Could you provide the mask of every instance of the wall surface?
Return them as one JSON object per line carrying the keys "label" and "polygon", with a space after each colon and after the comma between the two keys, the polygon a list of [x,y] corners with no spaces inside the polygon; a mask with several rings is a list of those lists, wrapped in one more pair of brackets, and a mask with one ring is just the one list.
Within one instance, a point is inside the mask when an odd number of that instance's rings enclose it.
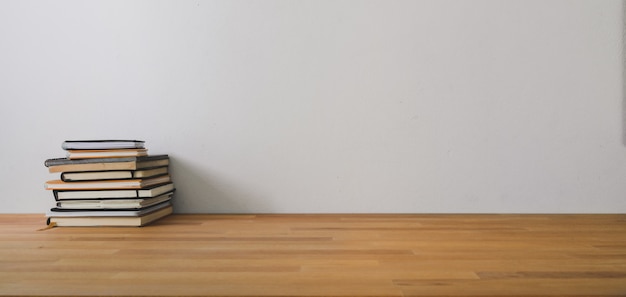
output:
{"label": "wall surface", "polygon": [[45,181],[59,176],[48,173],[43,160],[65,155],[60,146],[65,139],[143,139],[152,154],[167,153],[172,157],[171,171],[178,190],[175,204],[176,212],[299,213],[622,213],[626,212],[626,151],[624,146],[623,9],[622,1],[437,1],[306,1],[238,1],[0,1],[0,182],[0,213],[43,213],[54,204],[51,193],[42,189]]}

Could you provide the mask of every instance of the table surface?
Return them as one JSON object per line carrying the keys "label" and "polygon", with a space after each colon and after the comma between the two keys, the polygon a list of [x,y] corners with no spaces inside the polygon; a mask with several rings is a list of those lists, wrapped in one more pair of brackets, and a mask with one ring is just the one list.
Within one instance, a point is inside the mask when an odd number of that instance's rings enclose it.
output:
{"label": "table surface", "polygon": [[0,214],[0,295],[121,296],[416,296],[626,296],[626,215],[407,215],[357,214],[283,215],[192,215],[174,214],[145,227],[60,227],[38,231],[46,225],[44,215]]}

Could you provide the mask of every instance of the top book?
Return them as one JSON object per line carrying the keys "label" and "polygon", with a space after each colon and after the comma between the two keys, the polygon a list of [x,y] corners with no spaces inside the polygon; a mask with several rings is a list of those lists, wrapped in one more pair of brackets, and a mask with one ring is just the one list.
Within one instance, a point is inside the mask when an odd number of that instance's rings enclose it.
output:
{"label": "top book", "polygon": [[144,141],[136,140],[67,140],[62,143],[62,148],[65,150],[88,150],[92,149],[94,150],[117,149],[144,149]]}

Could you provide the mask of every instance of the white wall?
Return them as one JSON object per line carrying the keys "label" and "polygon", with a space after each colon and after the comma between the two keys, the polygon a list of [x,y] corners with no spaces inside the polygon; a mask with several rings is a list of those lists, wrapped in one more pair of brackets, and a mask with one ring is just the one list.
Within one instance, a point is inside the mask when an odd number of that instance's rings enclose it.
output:
{"label": "white wall", "polygon": [[321,212],[502,213],[626,213],[626,153],[622,139],[624,132],[623,82],[623,9],[621,1],[348,1],[342,0],[324,1],[15,1],[0,1],[0,138],[2,142],[0,202],[2,213],[43,213],[54,203],[51,194],[43,189],[44,180],[57,178],[42,165],[45,159],[64,156],[59,144],[66,139],[132,138],[145,140],[151,153],[169,153],[173,164],[171,170],[178,189],[175,208],[179,212],[230,212],[317,213]]}

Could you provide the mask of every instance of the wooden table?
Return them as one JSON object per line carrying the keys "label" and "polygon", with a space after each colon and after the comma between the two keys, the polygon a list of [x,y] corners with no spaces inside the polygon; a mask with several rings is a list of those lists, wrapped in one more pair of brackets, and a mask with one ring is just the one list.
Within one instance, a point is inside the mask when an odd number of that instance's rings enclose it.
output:
{"label": "wooden table", "polygon": [[0,295],[119,296],[178,296],[183,295],[220,296],[564,296],[626,296],[626,215],[354,215],[172,215],[149,226],[138,228],[59,227],[43,231],[36,231],[45,226],[43,215],[0,215]]}

